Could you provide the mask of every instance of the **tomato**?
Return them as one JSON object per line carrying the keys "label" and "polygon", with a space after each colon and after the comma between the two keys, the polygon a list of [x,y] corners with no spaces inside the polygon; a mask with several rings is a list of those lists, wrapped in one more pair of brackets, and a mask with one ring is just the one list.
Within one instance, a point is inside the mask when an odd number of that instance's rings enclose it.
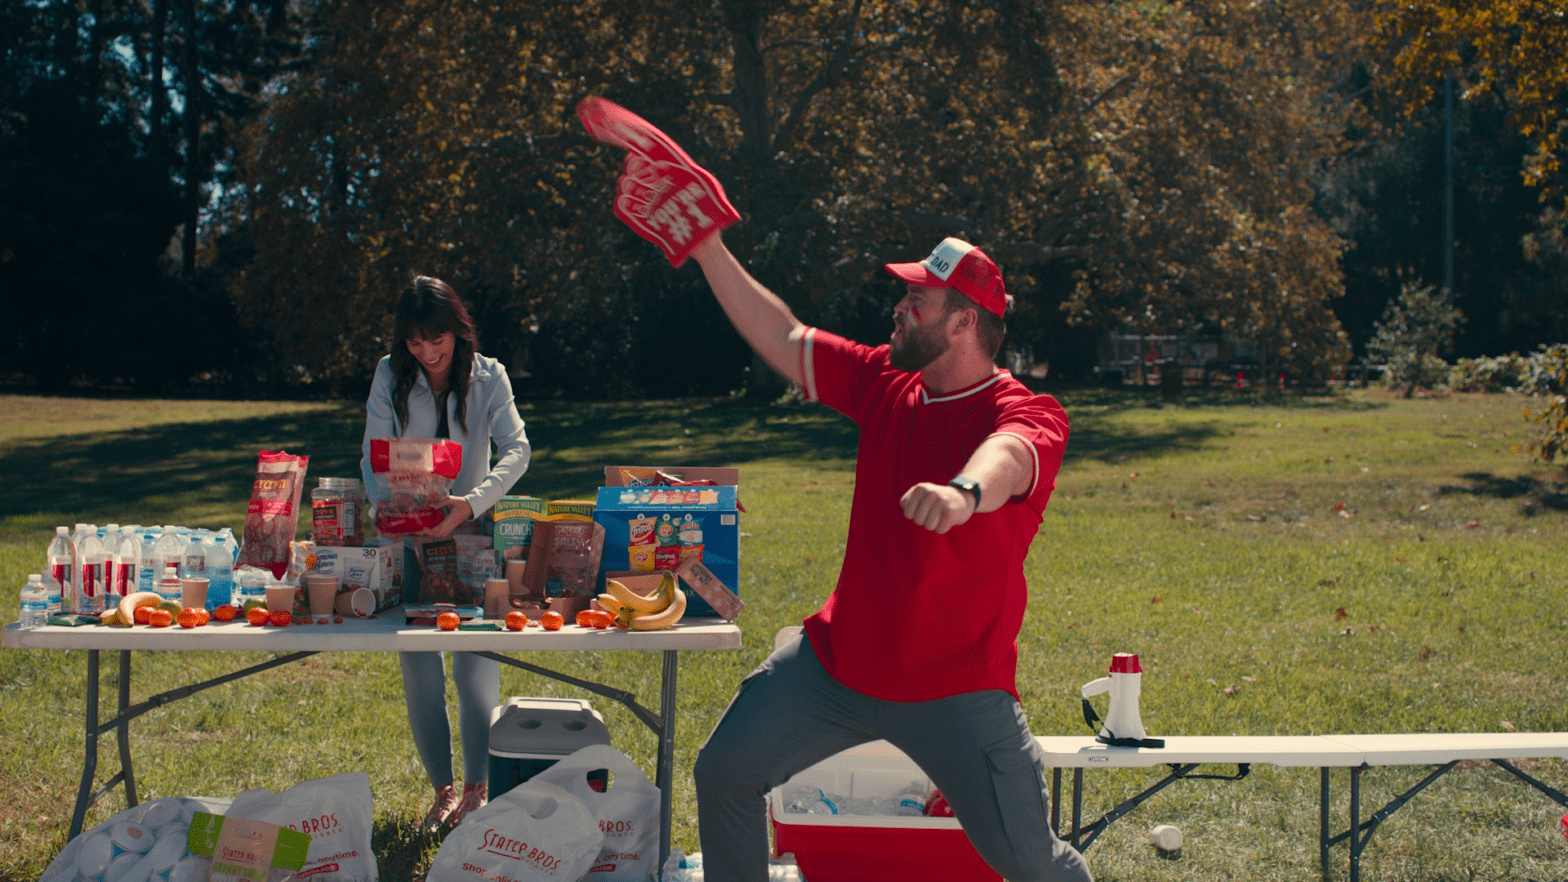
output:
{"label": "tomato", "polygon": [[544,629],[550,631],[558,631],[564,624],[564,617],[559,612],[551,611],[546,611],[541,616],[541,624]]}

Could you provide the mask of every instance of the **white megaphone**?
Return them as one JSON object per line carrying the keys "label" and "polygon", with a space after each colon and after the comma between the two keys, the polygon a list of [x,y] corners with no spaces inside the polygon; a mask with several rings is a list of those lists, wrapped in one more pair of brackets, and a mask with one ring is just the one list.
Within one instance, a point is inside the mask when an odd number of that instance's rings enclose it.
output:
{"label": "white megaphone", "polygon": [[1109,745],[1120,746],[1159,748],[1164,746],[1163,739],[1148,739],[1140,717],[1139,700],[1141,689],[1141,669],[1136,653],[1114,653],[1109,675],[1086,683],[1081,689],[1085,719],[1092,730],[1099,721],[1089,701],[1090,696],[1110,692],[1109,706],[1103,725],[1099,729],[1096,740]]}

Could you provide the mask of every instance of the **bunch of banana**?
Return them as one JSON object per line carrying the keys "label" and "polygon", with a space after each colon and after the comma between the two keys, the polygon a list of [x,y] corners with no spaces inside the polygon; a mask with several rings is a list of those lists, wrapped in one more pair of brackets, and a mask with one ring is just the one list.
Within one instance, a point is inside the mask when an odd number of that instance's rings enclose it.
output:
{"label": "bunch of banana", "polygon": [[140,607],[166,608],[176,615],[180,610],[179,604],[172,601],[165,602],[161,596],[154,592],[142,591],[126,595],[115,609],[106,611],[99,619],[102,624],[120,627],[129,627],[135,623],[135,610]]}
{"label": "bunch of banana", "polygon": [[660,630],[674,625],[684,614],[687,604],[686,595],[676,584],[673,574],[665,571],[659,588],[647,596],[638,594],[614,578],[606,581],[607,593],[598,595],[598,604],[614,616],[616,626],[625,629],[645,631]]}

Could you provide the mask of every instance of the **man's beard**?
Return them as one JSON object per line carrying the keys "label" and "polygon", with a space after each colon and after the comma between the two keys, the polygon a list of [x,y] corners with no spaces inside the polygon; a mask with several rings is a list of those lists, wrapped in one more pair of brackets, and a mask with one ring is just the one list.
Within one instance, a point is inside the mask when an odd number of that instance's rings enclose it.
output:
{"label": "man's beard", "polygon": [[950,346],[942,333],[942,326],[938,323],[913,327],[903,326],[904,336],[902,342],[890,344],[889,360],[892,366],[898,369],[913,372],[921,370],[946,352]]}

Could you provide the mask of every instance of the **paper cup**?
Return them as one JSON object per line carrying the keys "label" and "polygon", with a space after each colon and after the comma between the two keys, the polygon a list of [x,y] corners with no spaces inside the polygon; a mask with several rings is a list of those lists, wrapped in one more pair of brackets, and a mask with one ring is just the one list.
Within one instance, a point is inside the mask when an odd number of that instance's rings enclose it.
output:
{"label": "paper cup", "polygon": [[360,588],[337,594],[334,601],[336,614],[343,616],[354,616],[362,618],[367,617],[375,612],[376,599],[374,594],[371,590],[364,588]]}
{"label": "paper cup", "polygon": [[486,584],[483,605],[486,618],[500,618],[504,616],[503,610],[507,608],[510,595],[510,582],[506,579],[491,578],[486,580]]}
{"label": "paper cup", "polygon": [[338,585],[338,578],[334,575],[310,575],[306,577],[310,611],[313,616],[330,616],[334,610],[334,599],[337,593]]}
{"label": "paper cup", "polygon": [[209,580],[204,577],[182,577],[181,582],[182,598],[181,603],[184,608],[204,608],[206,603]]}
{"label": "paper cup", "polygon": [[287,585],[270,585],[265,589],[266,595],[267,609],[271,612],[283,611],[292,612],[294,600],[294,589]]}

